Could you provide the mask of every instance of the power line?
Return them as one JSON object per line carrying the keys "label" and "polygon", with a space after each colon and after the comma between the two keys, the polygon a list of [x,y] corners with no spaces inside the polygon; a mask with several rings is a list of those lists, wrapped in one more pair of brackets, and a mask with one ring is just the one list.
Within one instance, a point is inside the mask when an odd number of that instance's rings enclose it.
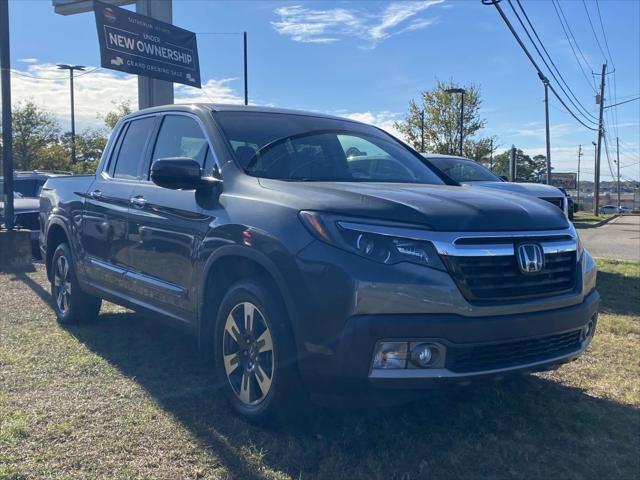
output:
{"label": "power line", "polygon": [[[588,61],[582,52],[579,45],[576,40],[560,4],[559,0],[556,7],[556,0],[552,0],[552,4],[563,30],[574,56],[587,83],[595,93],[596,91],[595,79],[592,77],[590,78],[585,71],[581,62],[576,53],[576,47],[588,70],[593,71],[593,68]],[[564,27],[566,22],[566,28]],[[573,42],[570,40],[573,39]]]}
{"label": "power line", "polygon": [[[613,100],[614,106],[618,103],[617,94],[617,79],[615,65],[609,46],[607,37],[603,22],[598,0],[595,1],[596,4],[598,16],[602,34],[605,44],[608,55],[609,62],[610,62],[613,68]],[[619,137],[618,125],[619,121],[617,109],[613,109],[613,114],[615,121],[614,127],[616,132],[616,136]],[[611,89],[609,86],[609,94],[611,97]]]}
{"label": "power line", "polygon": [[597,118],[588,111],[573,92],[565,80],[543,43],[522,5],[520,0],[516,0],[517,3],[534,35],[560,78],[573,98],[575,99],[578,105],[573,102],[554,73],[536,45],[517,12],[513,7],[511,0],[508,0],[509,5],[515,14],[528,37],[542,60],[549,70],[552,76],[556,81],[571,103],[580,111],[580,108],[595,120]]}
{"label": "power line", "polygon": [[640,161],[638,161],[633,163],[624,165],[620,165],[621,170],[622,169],[635,166],[636,165],[640,165]]}
{"label": "power line", "polygon": [[[612,58],[607,39],[605,31],[603,24],[600,10],[598,0],[595,0],[596,5],[600,24],[602,33],[605,43],[606,49],[608,54],[608,58],[612,65],[615,70],[615,65]],[[582,0],[583,5],[587,14],[588,19],[597,42],[601,52],[606,59],[607,55],[605,55],[601,45],[597,38],[595,30],[592,23],[591,18],[588,11],[585,0]]]}
{"label": "power line", "polygon": [[636,97],[634,98],[617,103],[610,105],[609,105],[604,108],[609,108],[616,107],[620,105],[635,101],[639,100],[640,98],[640,97]]}
{"label": "power line", "polygon": [[610,158],[608,141],[607,137],[609,136],[605,133],[603,135],[605,146],[605,151],[608,164],[610,173],[611,173],[612,177],[616,177],[613,170],[613,166]]}
{"label": "power line", "polygon": [[[545,78],[543,73],[524,44],[511,23],[496,0],[482,0],[483,4],[495,6],[501,17],[524,52],[536,70],[541,79]],[[549,84],[548,86],[551,91],[564,107],[569,114],[577,121],[586,128],[593,131],[598,131],[598,129],[585,124],[581,119],[577,117],[555,90],[553,86]]]}
{"label": "power line", "polygon": [[[47,77],[32,75],[27,74],[15,69],[9,69],[10,72],[19,76],[39,80],[49,80],[53,81],[68,80],[69,78],[68,76],[58,77]],[[88,74],[93,73],[102,68],[100,67],[96,67],[91,70],[88,70],[80,74],[74,75],[74,79]]]}
{"label": "power line", "polygon": [[602,54],[604,59],[606,59],[607,55],[605,54],[603,49],[598,38],[586,4],[585,0],[582,0],[583,5],[592,31],[597,44],[599,49]]}

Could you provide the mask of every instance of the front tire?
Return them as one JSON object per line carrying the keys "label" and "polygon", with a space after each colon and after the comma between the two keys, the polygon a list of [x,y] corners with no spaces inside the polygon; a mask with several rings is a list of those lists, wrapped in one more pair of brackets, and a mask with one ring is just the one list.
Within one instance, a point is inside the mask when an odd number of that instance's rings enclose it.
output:
{"label": "front tire", "polygon": [[245,281],[233,285],[228,291],[221,302],[216,321],[214,353],[217,373],[224,386],[224,393],[232,408],[238,413],[249,420],[260,422],[274,419],[291,400],[298,397],[300,384],[297,380],[295,356],[295,348],[289,326],[287,315],[278,294],[260,283],[252,281]]}
{"label": "front tire", "polygon": [[62,243],[55,249],[52,259],[50,268],[51,274],[51,290],[54,309],[58,322],[62,324],[73,324],[81,322],[94,320],[98,315],[101,305],[101,299],[84,292],[79,287],[70,249],[67,243]]}

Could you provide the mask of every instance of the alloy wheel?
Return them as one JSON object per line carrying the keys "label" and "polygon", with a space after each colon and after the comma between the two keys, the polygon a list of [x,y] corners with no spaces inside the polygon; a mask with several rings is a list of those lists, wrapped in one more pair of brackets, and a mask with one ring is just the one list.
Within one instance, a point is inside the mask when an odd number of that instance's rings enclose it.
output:
{"label": "alloy wheel", "polygon": [[256,305],[250,302],[242,302],[232,308],[226,320],[223,338],[223,352],[224,367],[227,379],[238,399],[247,406],[254,406],[260,404],[267,396],[271,389],[274,377],[275,367],[274,350],[271,332],[263,314]]}
{"label": "alloy wheel", "polygon": [[60,312],[64,315],[68,312],[70,305],[71,291],[70,265],[68,260],[63,254],[56,259],[54,274],[54,292],[56,304]]}

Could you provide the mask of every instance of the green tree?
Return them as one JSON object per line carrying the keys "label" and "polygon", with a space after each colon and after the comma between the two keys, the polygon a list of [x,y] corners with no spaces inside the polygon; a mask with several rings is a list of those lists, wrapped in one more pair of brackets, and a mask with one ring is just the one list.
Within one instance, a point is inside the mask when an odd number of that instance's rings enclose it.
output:
{"label": "green tree", "polygon": [[106,127],[110,130],[112,130],[120,119],[121,118],[133,112],[130,101],[126,100],[121,100],[117,102],[111,102],[114,106],[114,110],[109,111],[109,112],[100,118],[104,121]]}
{"label": "green tree", "polygon": [[[86,129],[76,135],[76,163],[71,165],[71,170],[77,173],[89,173],[94,171],[101,157],[107,141],[107,132],[103,129]],[[69,132],[61,137],[61,143],[67,151],[69,156],[71,151],[71,136]]]}
{"label": "green tree", "polygon": [[[538,155],[532,158],[520,149],[516,149],[516,177],[515,181],[524,182],[541,182],[546,174],[546,157],[543,155]],[[494,166],[493,171],[498,175],[509,176],[509,164],[510,150],[507,150],[502,153],[494,157]]]}
{"label": "green tree", "polygon": [[[412,99],[409,103],[409,109],[403,120],[395,123],[395,127],[403,136],[407,143],[417,150],[421,150],[422,126],[422,115],[424,111],[424,150],[434,153],[449,154],[459,154],[461,94],[448,94],[446,90],[452,88],[460,88],[460,86],[452,81],[446,82],[438,81],[435,89],[422,91],[418,100]],[[464,132],[463,155],[471,158],[484,157],[489,151],[490,138],[477,139],[476,134],[485,124],[485,120],[480,117],[479,111],[481,104],[480,89],[473,85],[464,86],[465,91],[464,102]]]}
{"label": "green tree", "polygon": [[72,171],[72,164],[69,151],[60,143],[54,143],[41,149],[38,154],[37,161],[33,168],[38,170],[53,171]]}
{"label": "green tree", "polygon": [[60,135],[60,127],[54,116],[30,100],[17,105],[14,110],[12,123],[13,133],[13,150],[14,168],[28,170],[39,168],[39,159],[44,149],[57,143]]}

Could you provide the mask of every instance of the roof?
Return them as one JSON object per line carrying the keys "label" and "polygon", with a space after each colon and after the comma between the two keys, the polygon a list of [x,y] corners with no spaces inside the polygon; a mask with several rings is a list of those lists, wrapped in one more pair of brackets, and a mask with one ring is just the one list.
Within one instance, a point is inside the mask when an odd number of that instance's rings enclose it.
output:
{"label": "roof", "polygon": [[446,154],[441,154],[435,153],[425,152],[420,154],[426,158],[450,158],[469,161],[474,161],[474,160],[464,157],[456,155]]}
{"label": "roof", "polygon": [[213,112],[225,112],[229,111],[240,112],[251,112],[300,115],[346,121],[363,124],[362,122],[343,117],[316,112],[272,107],[250,105],[250,106],[235,104],[194,103],[188,104],[173,104],[147,108],[137,111],[126,116],[125,118],[133,117],[146,114],[160,112],[175,111],[192,112],[196,110],[207,110]]}

